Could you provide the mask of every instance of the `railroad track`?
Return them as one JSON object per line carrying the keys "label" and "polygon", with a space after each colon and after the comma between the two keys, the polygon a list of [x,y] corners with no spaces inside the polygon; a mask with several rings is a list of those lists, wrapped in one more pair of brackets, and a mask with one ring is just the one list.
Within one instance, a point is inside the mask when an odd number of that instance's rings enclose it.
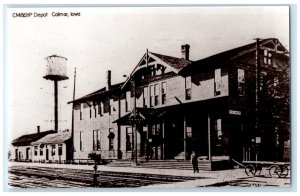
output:
{"label": "railroad track", "polygon": [[[54,168],[40,167],[34,167],[14,166],[8,169],[10,174],[9,179],[9,185],[13,187],[30,188],[75,188],[90,187],[93,183],[93,179],[92,177],[93,171],[89,170],[69,169]],[[160,184],[167,183],[178,182],[197,179],[197,177],[191,177],[163,175],[149,174],[137,173],[115,172],[110,172],[100,171],[96,173],[99,174],[98,181],[100,187],[139,187],[154,184]]]}

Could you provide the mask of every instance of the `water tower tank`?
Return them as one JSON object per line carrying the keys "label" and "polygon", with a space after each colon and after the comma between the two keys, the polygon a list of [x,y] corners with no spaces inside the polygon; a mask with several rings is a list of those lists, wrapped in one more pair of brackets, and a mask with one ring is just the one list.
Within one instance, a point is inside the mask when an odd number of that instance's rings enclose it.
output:
{"label": "water tower tank", "polygon": [[46,67],[46,75],[43,77],[46,79],[53,80],[57,81],[64,80],[68,79],[67,74],[67,70],[66,66],[67,58],[55,55],[53,55],[45,58],[47,62]]}

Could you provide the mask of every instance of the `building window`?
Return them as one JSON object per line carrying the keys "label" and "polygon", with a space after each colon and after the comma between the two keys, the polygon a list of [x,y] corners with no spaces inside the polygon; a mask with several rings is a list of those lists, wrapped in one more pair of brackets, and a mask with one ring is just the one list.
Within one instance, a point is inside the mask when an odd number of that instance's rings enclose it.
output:
{"label": "building window", "polygon": [[192,96],[192,87],[191,80],[191,76],[187,76],[185,79],[185,94],[186,100],[191,100]]}
{"label": "building window", "polygon": [[126,151],[131,151],[132,149],[132,142],[133,140],[132,135],[133,137],[132,132],[132,128],[130,127],[126,127]]}
{"label": "building window", "polygon": [[100,146],[100,130],[94,130],[93,133],[93,150],[100,150],[101,149]]}
{"label": "building window", "polygon": [[214,82],[215,92],[215,96],[220,95],[221,93],[222,84],[221,79],[221,69],[219,68],[220,69],[215,69]]}
{"label": "building window", "polygon": [[222,120],[220,119],[216,119],[215,123],[215,127],[217,140],[222,140],[223,135],[222,128]]}
{"label": "building window", "polygon": [[153,136],[157,134],[156,129],[156,125],[154,125],[156,124],[152,125],[152,134]]}
{"label": "building window", "polygon": [[101,116],[103,116],[103,103],[101,102],[99,102],[98,107],[98,114]]}
{"label": "building window", "polygon": [[44,148],[40,147],[40,156],[43,156],[43,149]]}
{"label": "building window", "polygon": [[166,82],[162,82],[161,88],[162,90],[161,89],[162,93],[162,105],[166,103],[166,93],[167,87],[166,86]]}
{"label": "building window", "polygon": [[108,140],[109,138],[109,150],[114,150],[114,136],[115,138],[114,131],[114,130],[115,129],[111,128],[109,130]]}
{"label": "building window", "polygon": [[90,118],[92,118],[92,106],[89,107]]}
{"label": "building window", "polygon": [[160,134],[160,124],[153,124],[152,127],[152,135],[155,136],[156,136]]}
{"label": "building window", "polygon": [[52,145],[51,148],[52,146],[52,156],[55,156],[56,152],[56,145]]}
{"label": "building window", "polygon": [[80,144],[79,142],[80,147],[79,148],[81,152],[83,149],[83,133],[81,130],[80,135],[80,139],[79,137],[80,140]]}
{"label": "building window", "polygon": [[239,96],[245,96],[245,71],[242,69],[238,69],[238,92]]}
{"label": "building window", "polygon": [[192,127],[186,127],[186,134],[187,138],[192,138]]}
{"label": "building window", "polygon": [[103,102],[103,113],[109,113],[110,107],[110,101],[111,100],[107,99]]}
{"label": "building window", "polygon": [[127,91],[126,94],[125,107],[125,111],[128,112],[129,112],[130,108],[129,107],[131,96],[131,91]]}
{"label": "building window", "polygon": [[58,154],[60,157],[63,153],[62,148],[63,147],[62,144],[59,144],[58,147]]}
{"label": "building window", "polygon": [[97,105],[93,105],[94,111],[94,117],[97,118]]}
{"label": "building window", "polygon": [[155,95],[154,99],[155,101],[154,105],[155,104],[156,107],[159,103],[159,85],[157,84],[155,84],[154,89]]}
{"label": "building window", "polygon": [[271,65],[272,63],[272,53],[266,49],[264,51],[264,64]]}
{"label": "building window", "polygon": [[143,107],[147,108],[147,103],[148,91],[148,87],[144,87],[143,94]]}
{"label": "building window", "polygon": [[82,114],[82,104],[80,104],[80,120],[82,120],[83,119]]}
{"label": "building window", "polygon": [[114,110],[113,101],[113,99],[110,99],[109,102],[109,115],[112,115]]}
{"label": "building window", "polygon": [[154,87],[152,84],[150,87],[150,107],[153,107],[154,105]]}
{"label": "building window", "polygon": [[37,156],[38,154],[38,146],[34,146],[34,155]]}

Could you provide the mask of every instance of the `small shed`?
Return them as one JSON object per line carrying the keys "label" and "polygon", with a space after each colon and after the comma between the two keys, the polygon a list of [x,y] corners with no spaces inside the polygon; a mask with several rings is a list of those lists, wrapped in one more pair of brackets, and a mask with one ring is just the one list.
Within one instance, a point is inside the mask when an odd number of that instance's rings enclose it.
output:
{"label": "small shed", "polygon": [[71,132],[67,130],[62,132],[50,134],[42,138],[41,139],[31,143],[33,147],[33,161],[36,162],[48,162],[63,163],[72,158],[72,141]]}

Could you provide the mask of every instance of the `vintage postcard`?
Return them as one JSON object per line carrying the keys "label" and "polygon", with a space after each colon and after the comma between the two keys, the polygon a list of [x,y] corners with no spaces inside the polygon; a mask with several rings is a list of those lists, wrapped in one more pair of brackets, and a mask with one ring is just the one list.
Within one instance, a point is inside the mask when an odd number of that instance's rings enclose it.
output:
{"label": "vintage postcard", "polygon": [[270,188],[275,191],[292,187],[291,178],[293,170],[291,166],[291,61],[291,18],[294,14],[289,5],[248,6],[142,6],[113,6],[29,5],[5,5],[5,28],[5,95],[7,146],[7,186],[9,191],[38,190],[48,190],[60,188],[92,188],[100,191],[104,188],[137,188],[141,191],[160,189],[188,189],[192,191],[203,191],[209,187],[219,190],[246,190],[250,187],[260,192]]}

